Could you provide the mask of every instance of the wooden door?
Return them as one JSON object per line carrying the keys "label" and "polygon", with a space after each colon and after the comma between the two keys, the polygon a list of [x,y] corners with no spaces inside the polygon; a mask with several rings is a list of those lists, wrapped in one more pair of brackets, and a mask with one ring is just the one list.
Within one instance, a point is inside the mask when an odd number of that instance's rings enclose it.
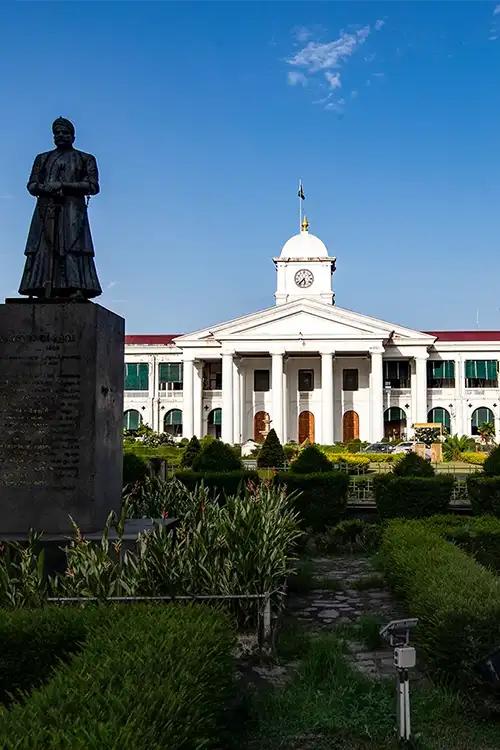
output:
{"label": "wooden door", "polygon": [[269,431],[270,418],[268,413],[264,411],[260,411],[255,414],[254,419],[254,441],[258,443],[263,443]]}
{"label": "wooden door", "polygon": [[303,411],[299,414],[298,425],[298,440],[299,444],[303,443],[307,438],[311,444],[313,443],[315,438],[314,431],[315,433],[315,425],[314,414],[309,411]]}
{"label": "wooden door", "polygon": [[351,410],[346,412],[343,417],[343,442],[348,442],[359,438],[359,416],[357,412]]}

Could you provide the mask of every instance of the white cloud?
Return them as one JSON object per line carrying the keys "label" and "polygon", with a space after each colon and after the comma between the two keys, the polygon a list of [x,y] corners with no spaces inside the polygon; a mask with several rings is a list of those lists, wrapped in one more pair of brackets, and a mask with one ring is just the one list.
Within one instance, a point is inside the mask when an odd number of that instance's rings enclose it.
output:
{"label": "white cloud", "polygon": [[340,98],[340,99],[333,101],[330,102],[325,105],[325,110],[329,111],[333,111],[341,113],[344,110],[345,100],[344,98]]}
{"label": "white cloud", "polygon": [[385,22],[383,19],[379,19],[375,22],[374,27],[376,31],[378,31],[382,29],[385,24]]}
{"label": "white cloud", "polygon": [[119,283],[116,281],[110,281],[107,285],[106,289],[109,290],[116,286]]}
{"label": "white cloud", "polygon": [[336,67],[343,61],[349,58],[366,39],[370,33],[370,27],[366,26],[354,33],[349,33],[343,32],[338,39],[326,43],[310,42],[287,61],[291,65],[305,68],[311,73]]}
{"label": "white cloud", "polygon": [[352,90],[350,94],[352,100],[358,97],[358,91],[356,90]]}
{"label": "white cloud", "polygon": [[310,39],[313,35],[312,30],[307,27],[303,26],[297,26],[292,29],[292,36],[299,42],[304,43]]}
{"label": "white cloud", "polygon": [[500,14],[500,4],[497,4],[494,9],[493,11],[493,15],[497,15]]}
{"label": "white cloud", "polygon": [[372,74],[375,77],[381,78],[385,76],[385,73],[381,72],[376,72]]}
{"label": "white cloud", "polygon": [[306,76],[302,73],[297,71],[289,71],[287,75],[289,85],[294,86],[299,85],[306,86],[308,81]]}
{"label": "white cloud", "polygon": [[326,70],[325,75],[326,79],[330,85],[331,89],[335,90],[336,89],[341,88],[342,84],[341,83],[340,72],[332,73]]}

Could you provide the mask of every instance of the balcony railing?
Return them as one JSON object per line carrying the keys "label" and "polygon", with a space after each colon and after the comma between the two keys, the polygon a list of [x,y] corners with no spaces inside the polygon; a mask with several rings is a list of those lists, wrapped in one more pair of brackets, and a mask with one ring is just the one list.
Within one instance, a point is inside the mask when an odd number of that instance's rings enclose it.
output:
{"label": "balcony railing", "polygon": [[166,399],[170,400],[175,399],[183,399],[183,390],[160,390],[158,394],[160,399]]}
{"label": "balcony railing", "polygon": [[124,390],[124,397],[127,398],[148,398],[149,394],[149,390]]}

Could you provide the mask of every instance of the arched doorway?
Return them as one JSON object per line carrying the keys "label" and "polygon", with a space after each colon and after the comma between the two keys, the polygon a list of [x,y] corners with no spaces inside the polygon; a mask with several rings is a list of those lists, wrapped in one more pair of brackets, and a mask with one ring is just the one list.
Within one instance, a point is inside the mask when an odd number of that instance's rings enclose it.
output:
{"label": "arched doorway", "polygon": [[260,411],[255,414],[254,419],[254,441],[258,443],[263,443],[269,431],[270,419],[269,414],[264,411]]}
{"label": "arched doorway", "polygon": [[300,445],[307,439],[310,443],[314,443],[315,437],[315,421],[314,414],[309,411],[303,411],[299,414],[298,423],[298,441]]}
{"label": "arched doorway", "polygon": [[343,442],[347,442],[359,439],[359,416],[357,412],[352,410],[344,412],[343,419]]}
{"label": "arched doorway", "polygon": [[178,409],[172,409],[167,412],[164,417],[164,432],[174,437],[182,437],[182,411]]}
{"label": "arched doorway", "polygon": [[127,430],[133,431],[137,430],[142,423],[142,417],[139,411],[132,409],[124,412],[124,429]]}
{"label": "arched doorway", "polygon": [[390,439],[399,439],[405,437],[407,422],[406,414],[404,410],[398,407],[391,407],[384,412],[384,437]]}
{"label": "arched doorway", "polygon": [[471,435],[479,435],[479,429],[482,425],[487,424],[493,424],[493,435],[495,428],[495,419],[494,414],[491,409],[485,407],[481,407],[474,410],[471,417]]}
{"label": "arched doorway", "polygon": [[428,416],[428,423],[438,423],[442,425],[443,429],[447,434],[451,434],[451,418],[450,414],[448,410],[442,407],[435,407],[429,411]]}
{"label": "arched doorway", "polygon": [[208,415],[207,424],[208,427],[207,434],[215,438],[219,439],[221,436],[222,414],[222,408],[216,408],[211,411]]}

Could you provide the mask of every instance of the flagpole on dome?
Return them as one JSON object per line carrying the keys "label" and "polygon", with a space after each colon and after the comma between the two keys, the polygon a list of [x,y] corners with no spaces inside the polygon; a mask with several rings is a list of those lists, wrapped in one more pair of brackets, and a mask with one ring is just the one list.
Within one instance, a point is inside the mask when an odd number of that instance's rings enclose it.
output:
{"label": "flagpole on dome", "polygon": [[299,231],[302,231],[302,201],[305,200],[305,195],[303,189],[302,181],[303,180],[299,179],[298,193],[299,203]]}

